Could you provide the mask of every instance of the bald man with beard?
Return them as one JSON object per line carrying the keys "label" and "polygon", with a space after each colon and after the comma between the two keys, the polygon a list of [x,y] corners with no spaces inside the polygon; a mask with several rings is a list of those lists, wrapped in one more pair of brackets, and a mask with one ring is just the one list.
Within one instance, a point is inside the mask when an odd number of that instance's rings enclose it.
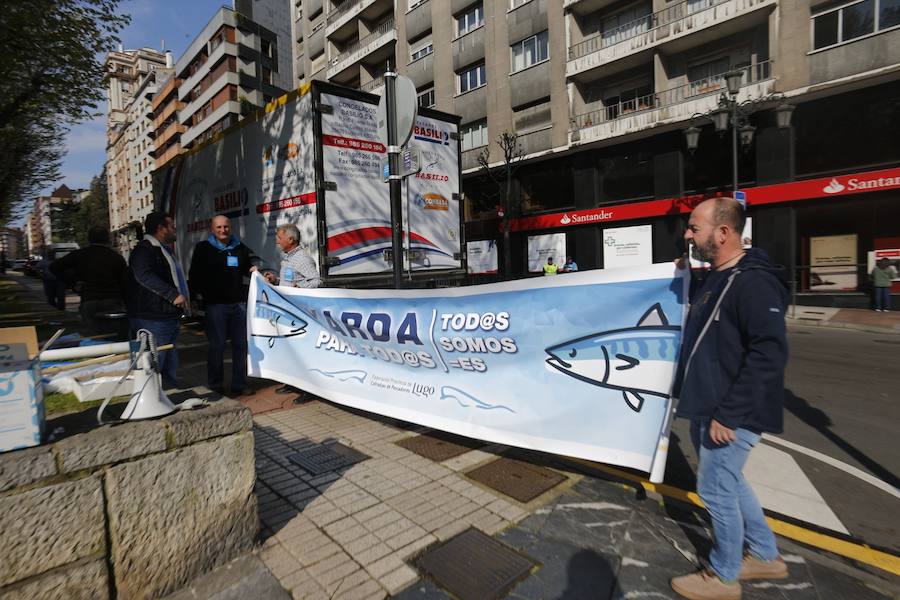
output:
{"label": "bald man with beard", "polygon": [[247,340],[246,307],[248,288],[244,281],[261,266],[261,259],[232,233],[230,220],[225,215],[217,215],[212,218],[209,237],[195,246],[189,273],[189,283],[192,297],[203,304],[206,315],[206,332],[208,340],[207,373],[208,387],[215,392],[224,395],[224,348],[226,340],[230,338],[232,346],[232,366],[231,395],[245,395],[254,394],[247,382]]}

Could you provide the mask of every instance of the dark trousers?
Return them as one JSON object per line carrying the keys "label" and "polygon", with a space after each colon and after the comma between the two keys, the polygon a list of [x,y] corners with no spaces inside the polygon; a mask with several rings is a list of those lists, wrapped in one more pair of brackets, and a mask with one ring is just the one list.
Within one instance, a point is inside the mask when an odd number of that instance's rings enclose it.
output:
{"label": "dark trousers", "polygon": [[[159,320],[155,319],[138,318],[132,317],[130,321],[132,329],[132,339],[134,339],[138,330],[145,329],[152,333],[158,347],[167,344],[176,344],[179,328],[179,318],[163,319]],[[168,388],[175,387],[181,387],[177,376],[178,362],[177,348],[159,353],[159,370],[161,374],[164,387]]]}
{"label": "dark trousers", "polygon": [[874,304],[876,310],[891,310],[891,287],[874,287]]}
{"label": "dark trousers", "polygon": [[61,310],[65,310],[66,302],[65,298],[66,290],[65,283],[61,281],[53,279],[44,279],[43,284],[46,297],[49,304],[55,308]]}
{"label": "dark trousers", "polygon": [[226,339],[230,339],[232,346],[232,369],[231,388],[232,392],[239,392],[247,386],[247,344],[246,303],[235,303],[233,304],[206,304],[206,331],[208,342],[208,353],[207,368],[208,386],[213,389],[223,387],[224,371],[224,348]]}
{"label": "dark trousers", "polygon": [[127,332],[120,332],[117,321],[110,316],[117,313],[123,313],[125,309],[122,301],[117,299],[97,299],[95,300],[82,300],[80,306],[79,311],[83,322],[88,329],[94,334],[123,333],[127,336]]}

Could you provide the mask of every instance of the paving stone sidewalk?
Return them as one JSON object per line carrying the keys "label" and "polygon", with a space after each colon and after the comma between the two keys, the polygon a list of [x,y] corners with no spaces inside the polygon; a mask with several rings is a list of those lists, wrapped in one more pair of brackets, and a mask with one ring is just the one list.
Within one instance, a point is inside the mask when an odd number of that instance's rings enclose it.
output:
{"label": "paving stone sidewalk", "polygon": [[[314,400],[290,409],[255,416],[259,508],[262,527],[260,558],[294,598],[451,598],[450,594],[418,570],[415,557],[473,526],[534,560],[538,566],[507,593],[509,598],[677,598],[668,585],[669,578],[692,570],[709,546],[710,529],[702,513],[686,506],[651,497],[627,485],[563,471],[566,481],[525,505],[467,479],[466,472],[495,458],[507,448],[495,445],[470,451],[438,464],[398,446],[396,442],[428,430]],[[894,597],[899,589],[897,579],[875,577],[837,560],[785,543],[791,576],[787,581],[745,583],[744,598],[857,599]],[[337,442],[369,455],[369,459],[336,472],[313,476],[287,459],[295,452]]]}

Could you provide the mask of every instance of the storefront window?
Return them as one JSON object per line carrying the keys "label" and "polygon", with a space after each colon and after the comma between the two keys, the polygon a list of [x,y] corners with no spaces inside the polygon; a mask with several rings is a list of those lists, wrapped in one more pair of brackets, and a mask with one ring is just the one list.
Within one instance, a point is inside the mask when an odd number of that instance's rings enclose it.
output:
{"label": "storefront window", "polygon": [[570,209],[574,206],[573,173],[570,166],[563,161],[553,161],[547,163],[546,167],[520,171],[521,191],[521,210],[523,214]]}

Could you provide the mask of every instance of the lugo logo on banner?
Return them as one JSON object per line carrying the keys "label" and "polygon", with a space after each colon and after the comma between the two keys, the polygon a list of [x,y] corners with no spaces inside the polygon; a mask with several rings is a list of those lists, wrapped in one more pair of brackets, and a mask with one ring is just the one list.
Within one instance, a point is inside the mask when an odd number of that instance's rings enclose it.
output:
{"label": "lugo logo on banner", "polygon": [[[253,278],[248,305],[250,374],[291,384],[338,403],[478,439],[649,470],[658,458],[671,408],[670,388],[679,351],[686,279],[669,264],[624,269],[573,273],[564,277],[521,280],[452,290],[370,290],[271,288],[258,275]],[[598,302],[584,303],[584,297],[598,298]]]}

